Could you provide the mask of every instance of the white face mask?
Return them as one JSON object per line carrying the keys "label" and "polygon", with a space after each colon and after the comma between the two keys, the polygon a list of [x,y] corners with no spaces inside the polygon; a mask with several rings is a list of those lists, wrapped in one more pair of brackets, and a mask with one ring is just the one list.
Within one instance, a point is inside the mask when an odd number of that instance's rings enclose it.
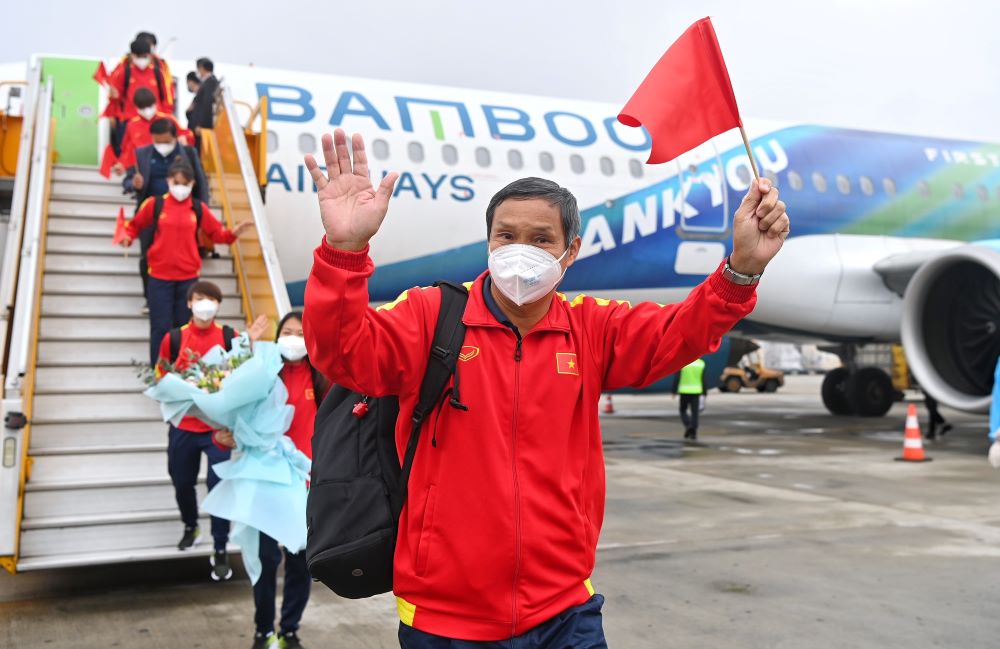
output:
{"label": "white face mask", "polygon": [[569,248],[558,259],[539,247],[523,244],[506,244],[497,248],[489,255],[488,266],[492,280],[503,295],[519,306],[536,301],[551,292],[561,280],[565,272],[560,265],[561,260],[567,255]]}
{"label": "white face mask", "polygon": [[151,120],[155,116],[157,111],[156,106],[151,106],[146,108],[138,109],[138,113],[143,119],[147,120]]}
{"label": "white face mask", "polygon": [[307,353],[305,342],[303,336],[288,335],[290,336],[280,336],[277,340],[277,345],[282,356],[289,361],[298,361],[305,357]]}
{"label": "white face mask", "polygon": [[147,55],[142,57],[133,57],[133,62],[139,70],[144,70],[150,65],[150,59]]}
{"label": "white face mask", "polygon": [[170,184],[169,189],[170,193],[177,201],[181,202],[187,199],[191,193],[194,186],[191,185]]}
{"label": "white face mask", "polygon": [[176,143],[153,143],[154,148],[161,156],[166,157],[173,152],[176,147]]}
{"label": "white face mask", "polygon": [[205,322],[212,320],[217,314],[219,307],[219,303],[211,299],[204,298],[193,301],[191,309],[193,314],[196,319]]}

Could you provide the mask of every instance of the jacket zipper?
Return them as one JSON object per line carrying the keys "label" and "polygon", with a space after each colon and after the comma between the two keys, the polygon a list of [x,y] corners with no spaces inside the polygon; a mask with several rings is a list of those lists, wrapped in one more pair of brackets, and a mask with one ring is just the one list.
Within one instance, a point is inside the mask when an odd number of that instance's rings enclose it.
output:
{"label": "jacket zipper", "polygon": [[517,455],[517,420],[519,393],[520,362],[523,356],[522,339],[519,334],[514,355],[515,367],[515,376],[512,427],[512,470],[515,508],[515,567],[512,586],[512,624],[511,637],[515,636],[518,622],[517,611],[517,585],[519,577],[521,548],[521,528],[519,487],[516,463]]}

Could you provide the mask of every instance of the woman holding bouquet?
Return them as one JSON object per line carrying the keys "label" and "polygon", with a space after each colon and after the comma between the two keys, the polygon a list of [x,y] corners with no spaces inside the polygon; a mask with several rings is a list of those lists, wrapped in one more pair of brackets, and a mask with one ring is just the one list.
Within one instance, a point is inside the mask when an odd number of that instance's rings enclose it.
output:
{"label": "woman holding bouquet", "polygon": [[[302,648],[297,636],[300,620],[309,599],[311,580],[306,564],[305,549],[295,554],[284,549],[285,575],[279,632],[276,637],[273,630],[278,567],[282,559],[282,551],[274,539],[261,532],[259,546],[262,573],[253,588],[255,607],[255,626],[254,649],[277,647],[284,649]],[[294,407],[294,416],[290,427],[286,434],[300,451],[311,459],[313,425],[318,405],[329,388],[329,382],[313,368],[306,355],[301,312],[290,312],[279,322],[276,341],[284,362],[280,375],[288,393],[288,404]],[[231,448],[236,446],[231,433],[224,431],[216,434],[216,442]]]}
{"label": "woman holding bouquet", "polygon": [[150,323],[150,365],[156,364],[161,340],[170,329],[187,324],[192,314],[189,306],[188,291],[199,278],[201,270],[201,258],[198,246],[198,233],[199,229],[215,243],[231,244],[254,223],[248,221],[241,222],[231,230],[224,228],[207,206],[191,197],[195,176],[193,169],[184,159],[178,159],[168,168],[167,177],[169,191],[166,195],[145,199],[134,218],[125,225],[126,233],[121,245],[128,247],[145,228],[153,226],[154,238],[147,253],[149,282],[148,287],[148,299]]}

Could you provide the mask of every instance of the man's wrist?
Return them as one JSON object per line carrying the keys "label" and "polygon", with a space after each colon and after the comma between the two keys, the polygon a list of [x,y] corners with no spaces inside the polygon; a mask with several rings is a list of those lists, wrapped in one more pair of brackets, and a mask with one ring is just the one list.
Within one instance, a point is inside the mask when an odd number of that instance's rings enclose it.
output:
{"label": "man's wrist", "polygon": [[762,264],[741,258],[735,255],[731,255],[728,259],[728,264],[731,270],[743,275],[762,275],[766,267],[766,264]]}
{"label": "man's wrist", "polygon": [[325,236],[325,241],[328,246],[337,250],[352,252],[360,252],[366,249],[369,245],[367,241],[363,242],[335,241],[331,240],[329,236]]}

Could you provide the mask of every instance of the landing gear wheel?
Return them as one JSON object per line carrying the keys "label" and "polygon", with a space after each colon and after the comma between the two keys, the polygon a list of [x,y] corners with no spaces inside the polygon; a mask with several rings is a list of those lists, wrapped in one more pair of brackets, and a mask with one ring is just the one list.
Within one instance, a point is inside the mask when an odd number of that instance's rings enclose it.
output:
{"label": "landing gear wheel", "polygon": [[725,380],[724,385],[727,392],[737,393],[741,390],[742,386],[742,381],[738,377],[734,376],[730,376]]}
{"label": "landing gear wheel", "polygon": [[846,391],[849,373],[846,368],[834,368],[826,374],[822,385],[821,392],[823,403],[830,413],[836,415],[853,415],[853,410]]}
{"label": "landing gear wheel", "polygon": [[895,392],[891,379],[887,373],[876,367],[866,367],[858,370],[847,380],[846,393],[849,401],[855,414],[864,417],[882,417],[889,411],[893,403]]}

